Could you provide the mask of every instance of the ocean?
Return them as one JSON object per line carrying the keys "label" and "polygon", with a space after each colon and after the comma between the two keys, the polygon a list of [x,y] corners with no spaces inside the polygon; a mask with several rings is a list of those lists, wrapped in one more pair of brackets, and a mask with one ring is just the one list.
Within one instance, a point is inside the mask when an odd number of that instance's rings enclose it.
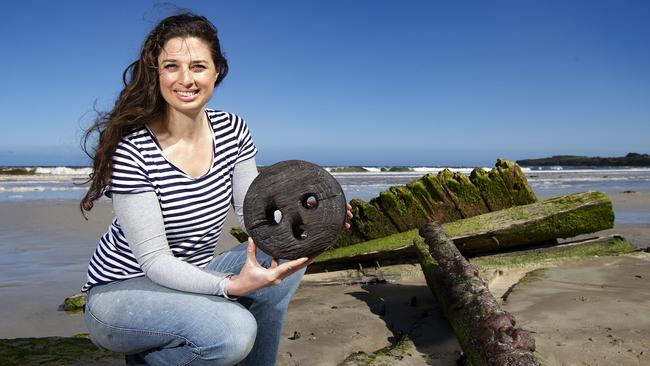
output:
{"label": "ocean", "polygon": [[[650,168],[586,167],[578,169],[565,167],[530,167],[522,168],[533,190],[540,199],[582,191],[595,190],[610,194],[626,192],[650,192]],[[91,171],[89,167],[0,167],[0,202],[6,201],[19,202],[29,200],[79,200],[87,188],[83,183]],[[437,173],[446,168],[469,175],[473,168],[463,167],[325,167],[340,183],[348,200],[356,198],[368,201],[393,185],[405,184],[428,173]],[[650,223],[650,209],[627,212],[617,212],[617,223]]]}

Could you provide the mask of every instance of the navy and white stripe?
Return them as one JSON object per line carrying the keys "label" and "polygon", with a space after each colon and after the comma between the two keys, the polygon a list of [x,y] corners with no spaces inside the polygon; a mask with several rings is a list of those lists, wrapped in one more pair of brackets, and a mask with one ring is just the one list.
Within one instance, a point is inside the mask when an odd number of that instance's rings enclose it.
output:
{"label": "navy and white stripe", "polygon": [[[214,133],[214,156],[212,166],[202,177],[192,178],[166,160],[150,131],[145,126],[131,132],[120,141],[113,157],[113,167],[110,185],[105,188],[104,194],[110,198],[113,193],[129,194],[153,191],[157,194],[161,208],[168,242],[174,256],[203,268],[212,258],[217,241],[221,233],[232,198],[232,174],[235,164],[254,157],[257,151],[244,120],[234,114],[207,109],[206,112]],[[116,217],[101,238],[89,265],[86,282],[81,291],[88,291],[92,286],[144,275],[131,250]]]}

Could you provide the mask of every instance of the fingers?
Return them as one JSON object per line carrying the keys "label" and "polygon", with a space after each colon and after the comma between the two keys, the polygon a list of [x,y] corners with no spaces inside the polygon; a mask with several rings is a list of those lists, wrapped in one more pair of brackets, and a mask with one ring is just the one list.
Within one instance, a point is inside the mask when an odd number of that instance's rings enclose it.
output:
{"label": "fingers", "polygon": [[305,267],[314,260],[306,257],[298,259],[286,262],[281,264],[274,269],[277,273],[278,278],[282,279]]}
{"label": "fingers", "polygon": [[[351,220],[353,217],[353,215],[351,211],[352,208],[350,204],[347,204],[346,209],[347,207],[346,216],[346,220]],[[350,223],[346,222],[344,222],[343,228],[345,231],[349,230],[351,226]]]}
{"label": "fingers", "polygon": [[248,238],[247,255],[247,262],[251,262],[250,263],[259,265],[256,258],[256,246],[252,238],[250,237]]}

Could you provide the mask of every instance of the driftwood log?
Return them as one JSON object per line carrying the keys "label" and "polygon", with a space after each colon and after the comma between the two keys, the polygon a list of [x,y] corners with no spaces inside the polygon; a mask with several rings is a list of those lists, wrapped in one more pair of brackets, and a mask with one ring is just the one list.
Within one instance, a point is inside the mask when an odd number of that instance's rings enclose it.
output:
{"label": "driftwood log", "polygon": [[[443,224],[444,230],[463,255],[471,256],[504,251],[529,246],[547,244],[558,238],[568,238],[612,228],[614,223],[614,214],[611,202],[607,196],[601,192],[592,191],[562,196],[531,204],[509,208]],[[418,236],[417,229],[337,249],[323,254],[308,269],[309,273],[358,268],[361,263],[362,267],[412,262],[418,258],[410,244]]]}
{"label": "driftwood log", "polygon": [[520,365],[525,366],[542,365],[541,361],[535,353],[535,342],[530,333],[515,326],[515,320],[511,313],[503,311],[478,274],[478,270],[463,257],[451,240],[447,238],[441,226],[437,224],[426,224],[420,230],[420,234],[425,240],[431,255],[438,265],[428,267],[427,281],[442,308],[445,315],[450,322],[462,348],[473,366],[491,365],[498,366]]}
{"label": "driftwood log", "polygon": [[298,160],[290,160],[277,163],[263,170],[251,184],[244,201],[244,219],[247,230],[256,243],[262,250],[276,258],[293,259],[317,255],[329,248],[336,240],[342,231],[346,216],[346,200],[342,189],[337,181],[327,171],[312,163]]}

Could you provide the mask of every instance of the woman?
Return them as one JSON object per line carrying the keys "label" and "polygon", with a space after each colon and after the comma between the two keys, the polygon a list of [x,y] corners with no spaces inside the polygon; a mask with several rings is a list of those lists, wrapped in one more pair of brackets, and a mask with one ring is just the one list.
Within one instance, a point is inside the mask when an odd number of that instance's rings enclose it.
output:
{"label": "woman", "polygon": [[215,88],[227,74],[228,64],[221,52],[216,30],[206,18],[191,14],[182,14],[163,19],[147,36],[140,55],[124,72],[125,86],[111,111],[101,116],[85,137],[86,142],[92,132],[100,131],[99,142],[94,151],[90,189],[80,203],[82,214],[92,209],[94,201],[104,194],[112,199],[116,217],[102,238],[89,264],[87,281],[82,290],[89,292],[84,317],[93,342],[102,347],[127,354],[129,364],[185,365],[228,365],[238,363],[254,365],[273,365],[276,358],[284,314],[310,259],[302,258],[282,263],[257,250],[252,240],[218,256],[212,255],[231,203],[241,224],[243,200],[248,187],[257,174],[255,156],[257,151],[244,121],[237,115],[205,108]]}

